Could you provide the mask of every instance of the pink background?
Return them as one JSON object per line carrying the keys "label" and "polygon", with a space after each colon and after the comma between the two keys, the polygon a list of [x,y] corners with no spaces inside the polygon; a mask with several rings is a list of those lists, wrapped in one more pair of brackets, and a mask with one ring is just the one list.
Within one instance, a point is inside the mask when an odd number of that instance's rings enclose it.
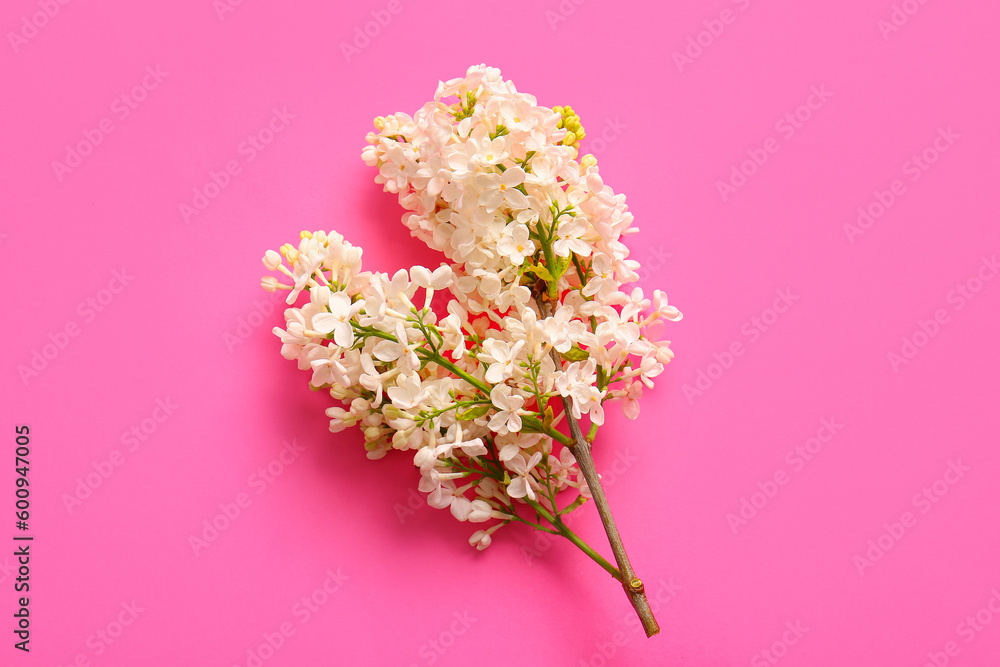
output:
{"label": "pink background", "polygon": [[[746,0],[691,3],[512,2],[481,6],[456,2],[268,3],[248,0],[221,16],[211,0],[156,3],[9,0],[2,5],[2,237],[5,469],[0,475],[0,508],[12,537],[14,426],[31,425],[32,652],[13,650],[13,557],[0,557],[1,665],[84,665],[248,665],[267,634],[294,629],[264,665],[693,665],[994,665],[1000,650],[1000,550],[996,419],[1000,285],[987,266],[999,251],[996,5],[905,1],[894,18],[893,0],[816,3]],[[309,229],[336,229],[365,249],[367,268],[389,270],[439,258],[405,234],[393,196],[381,193],[359,156],[373,115],[418,109],[438,84],[483,61],[547,105],[571,104],[582,118],[606,182],[627,196],[642,233],[631,238],[646,289],[663,288],[686,317],[668,330],[677,355],[633,423],[614,409],[595,450],[627,547],[657,604],[662,636],[644,639],[618,586],[573,547],[509,526],[483,554],[465,544],[472,528],[428,507],[406,512],[417,482],[408,456],[368,462],[357,431],[328,434],[324,395],[307,390],[308,376],[280,357],[269,329],[283,320],[259,287],[261,255]],[[239,173],[188,223],[179,208],[193,199],[232,160]],[[72,172],[58,174],[52,165],[103,123],[114,127]],[[250,503],[197,555],[188,540],[239,498]],[[271,122],[275,108],[292,116],[262,151],[243,143]],[[608,554],[595,511],[588,505],[572,524]],[[280,456],[285,440],[303,449],[268,482],[254,475]],[[87,498],[67,509],[66,498],[110,464],[113,470]],[[879,198],[892,204],[864,230],[844,229]],[[718,187],[735,169],[754,173],[724,198]],[[372,39],[347,56],[343,50],[372,19]],[[134,109],[121,101],[146,79]],[[313,612],[296,604],[317,593]],[[927,151],[926,171],[911,161]]]}

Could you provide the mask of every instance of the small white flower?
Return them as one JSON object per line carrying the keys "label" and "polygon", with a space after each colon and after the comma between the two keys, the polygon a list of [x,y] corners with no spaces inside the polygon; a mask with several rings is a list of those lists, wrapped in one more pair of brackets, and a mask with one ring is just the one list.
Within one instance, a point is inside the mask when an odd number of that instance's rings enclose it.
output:
{"label": "small white flower", "polygon": [[460,521],[483,522],[492,518],[492,507],[485,500],[478,499],[470,501],[463,495],[454,495],[452,498],[450,509],[453,516]]}
{"label": "small white flower", "polygon": [[542,437],[542,434],[531,434],[511,433],[505,436],[497,436],[494,441],[499,449],[498,454],[498,458],[502,461],[508,461],[520,453],[522,449],[528,449],[538,444]]}
{"label": "small white flower", "polygon": [[654,290],[653,302],[653,313],[671,321],[678,321],[682,319],[683,315],[676,307],[668,305],[667,300],[667,295],[663,292],[659,290]]}
{"label": "small white flower", "polygon": [[464,495],[455,495],[451,496],[450,511],[455,518],[460,521],[467,521],[472,510],[472,503]]}
{"label": "small white flower", "polygon": [[277,269],[283,262],[281,255],[273,250],[267,250],[262,260],[263,264],[267,270],[273,271]]}
{"label": "small white flower", "polygon": [[560,394],[572,398],[572,413],[575,418],[580,419],[584,413],[588,413],[592,422],[599,425],[604,423],[604,411],[601,403],[605,392],[595,387],[597,362],[591,357],[586,363],[576,362],[569,365],[563,374],[556,379],[555,385]]}
{"label": "small white flower", "polygon": [[417,449],[414,454],[414,465],[425,471],[432,469],[437,465],[438,459],[435,455],[435,448],[430,446],[426,446]]}
{"label": "small white flower", "polygon": [[326,409],[325,413],[331,419],[329,428],[331,432],[339,432],[352,425],[358,422],[355,415],[348,411],[340,407],[331,407]]}
{"label": "small white flower", "polygon": [[640,409],[639,399],[641,399],[643,392],[643,384],[640,382],[631,382],[624,391],[622,398],[622,411],[625,417],[633,420],[638,417]]}
{"label": "small white flower", "polygon": [[463,454],[469,457],[485,456],[488,450],[481,438],[476,438],[467,441],[463,439],[463,433],[460,421],[456,422],[453,428],[454,434],[454,439],[450,442],[438,445],[434,450],[434,455],[436,459],[452,457],[454,448],[462,449]]}
{"label": "small white flower", "polygon": [[596,254],[591,265],[592,274],[582,292],[586,296],[593,296],[599,301],[605,301],[609,295],[617,290],[618,286],[614,278],[614,262],[607,254]]}
{"label": "small white flower", "polygon": [[415,372],[408,375],[399,377],[396,385],[389,388],[386,392],[393,405],[404,410],[408,410],[417,406],[421,401],[424,394],[424,390],[419,376]]}
{"label": "small white flower", "polygon": [[504,434],[511,432],[519,432],[522,427],[522,421],[518,412],[524,404],[524,397],[511,393],[511,388],[504,384],[498,384],[491,389],[490,397],[491,401],[498,411],[490,418],[489,428],[497,433]]}
{"label": "small white flower", "polygon": [[563,257],[569,257],[572,252],[580,256],[589,256],[593,249],[581,237],[587,232],[587,224],[583,219],[573,218],[561,221],[557,227],[556,238],[552,246],[554,253]]}
{"label": "small white flower", "polygon": [[644,298],[642,287],[635,287],[628,296],[621,292],[616,292],[609,296],[608,302],[615,304],[622,304],[621,317],[623,321],[635,320],[638,321],[638,317],[644,310],[650,306],[650,300]]}
{"label": "small white flower", "polygon": [[518,284],[512,284],[499,292],[496,297],[496,306],[498,311],[505,312],[513,308],[520,310],[526,309],[531,297],[531,291],[527,286]]}
{"label": "small white flower", "polygon": [[524,225],[513,222],[508,224],[504,230],[504,235],[497,244],[497,251],[509,259],[512,265],[519,266],[524,263],[525,258],[532,256],[535,250],[534,242],[530,240],[528,228]]}
{"label": "small white flower", "polygon": [[482,343],[483,352],[477,355],[480,360],[490,364],[484,377],[489,384],[497,384],[514,375],[518,355],[525,343],[522,339],[512,345],[499,339],[491,338]]}
{"label": "small white flower", "polygon": [[375,404],[381,404],[383,392],[383,380],[386,374],[382,374],[376,369],[371,355],[364,352],[361,356],[361,362],[362,372],[359,376],[359,383],[364,389],[375,392]]}
{"label": "small white flower", "polygon": [[337,353],[337,348],[326,346],[315,346],[312,353],[317,357],[310,359],[310,365],[313,370],[313,375],[309,383],[315,387],[321,387],[327,385],[338,384],[342,386],[347,386],[351,384],[347,371]]}
{"label": "small white flower", "polygon": [[567,306],[560,306],[553,315],[542,322],[542,331],[546,339],[559,353],[565,353],[579,340],[586,330],[585,326],[580,320],[573,320],[574,313],[572,308]]}
{"label": "small white flower", "polygon": [[507,491],[508,495],[513,498],[522,498],[526,496],[532,500],[536,498],[531,482],[531,472],[537,464],[541,461],[542,455],[540,452],[535,452],[527,462],[520,454],[505,463],[506,467],[510,470],[516,473],[508,486]]}
{"label": "small white flower", "polygon": [[416,351],[420,346],[420,341],[409,341],[407,331],[400,321],[396,326],[395,334],[396,340],[381,340],[374,348],[372,352],[373,356],[383,362],[389,363],[400,360],[402,366],[408,370],[416,370],[421,365]]}
{"label": "small white flower", "polygon": [[481,173],[476,176],[475,183],[481,190],[477,203],[491,213],[504,205],[518,210],[528,208],[528,201],[526,196],[516,188],[524,182],[526,174],[522,168],[515,166],[506,169],[502,174],[496,173]]}
{"label": "small white flower", "polygon": [[475,150],[475,157],[479,165],[486,167],[491,167],[504,162],[509,156],[506,145],[505,139],[501,137],[491,140],[484,136],[482,140],[471,142]]}
{"label": "small white flower", "polygon": [[453,273],[451,267],[447,265],[441,265],[432,272],[428,269],[422,266],[417,266],[411,267],[410,271],[411,281],[415,284],[420,287],[437,290],[445,289],[450,285],[453,279]]}
{"label": "small white flower", "polygon": [[480,551],[484,550],[490,546],[492,542],[491,536],[487,531],[481,530],[476,530],[469,539],[470,545],[474,546]]}
{"label": "small white flower", "polygon": [[327,335],[333,332],[336,344],[345,348],[351,347],[354,342],[354,335],[351,320],[361,309],[363,304],[359,302],[352,304],[351,299],[345,292],[330,293],[329,288],[323,287],[314,290],[322,297],[328,295],[325,305],[329,308],[329,312],[321,312],[312,317],[312,326],[316,332]]}
{"label": "small white flower", "polygon": [[472,500],[469,514],[467,518],[469,522],[476,523],[488,521],[491,518],[493,518],[493,508],[485,501],[480,499]]}
{"label": "small white flower", "polygon": [[450,311],[454,305],[454,307],[461,310],[462,314],[454,310],[442,320],[438,324],[438,330],[442,335],[445,348],[450,349],[452,358],[458,360],[467,353],[465,332],[463,329],[463,324],[467,317],[462,308],[453,301],[449,306]]}

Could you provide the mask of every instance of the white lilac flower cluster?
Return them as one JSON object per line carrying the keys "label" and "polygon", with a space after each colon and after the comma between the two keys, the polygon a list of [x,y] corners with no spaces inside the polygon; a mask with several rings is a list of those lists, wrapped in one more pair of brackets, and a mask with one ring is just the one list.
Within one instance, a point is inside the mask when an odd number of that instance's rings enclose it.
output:
{"label": "white lilac flower cluster", "polygon": [[[411,451],[430,505],[449,510],[460,521],[495,523],[471,535],[470,544],[486,549],[495,530],[513,520],[539,526],[541,517],[556,518],[580,505],[590,494],[568,446],[573,441],[557,428],[564,417],[559,397],[568,397],[573,418],[589,417],[591,440],[605,418],[604,403],[619,401],[628,419],[639,415],[638,399],[673,356],[668,341],[655,340],[653,324],[682,317],[658,289],[648,299],[641,288],[626,289],[639,267],[621,237],[635,230],[623,196],[604,184],[592,155],[578,160],[577,146],[585,134],[571,108],[539,106],[533,96],[519,92],[496,68],[472,66],[465,77],[439,84],[435,97],[413,116],[402,113],[377,118],[362,158],[379,171],[376,181],[398,196],[411,232],[451,260],[434,270],[419,266],[392,274],[361,271],[361,251],[335,232],[303,232],[299,245],[265,253],[264,266],[282,275],[262,279],[265,290],[289,289],[285,328],[274,328],[283,343],[281,354],[312,373],[311,386],[326,389],[344,405],[327,409],[332,432],[359,425],[369,458],[378,459],[392,449]],[[432,308],[435,293],[448,295],[446,310]],[[576,497],[561,504],[560,492],[572,489]],[[309,301],[295,305],[305,291]]]}

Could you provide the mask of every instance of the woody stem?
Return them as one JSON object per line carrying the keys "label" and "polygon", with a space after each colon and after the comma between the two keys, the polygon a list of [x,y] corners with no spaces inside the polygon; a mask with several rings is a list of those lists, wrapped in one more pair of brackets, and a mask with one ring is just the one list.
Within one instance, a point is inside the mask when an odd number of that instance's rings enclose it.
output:
{"label": "woody stem", "polygon": [[[589,486],[592,498],[600,516],[621,574],[621,581],[626,594],[637,614],[648,637],[658,634],[660,629],[645,594],[643,583],[635,574],[621,539],[591,453],[591,445],[584,436],[577,421],[573,416],[570,398],[561,397],[573,444],[568,445]],[[550,306],[546,300],[537,299],[543,317],[549,316]],[[558,369],[563,363],[554,349],[552,353]]]}

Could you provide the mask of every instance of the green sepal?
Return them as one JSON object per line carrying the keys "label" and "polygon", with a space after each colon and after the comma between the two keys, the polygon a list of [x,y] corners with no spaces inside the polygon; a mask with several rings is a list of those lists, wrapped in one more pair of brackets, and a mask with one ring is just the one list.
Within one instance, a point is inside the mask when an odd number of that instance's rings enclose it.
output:
{"label": "green sepal", "polygon": [[586,502],[587,498],[580,494],[573,502],[558,512],[560,515],[567,514],[573,511],[580,506],[585,502]]}

